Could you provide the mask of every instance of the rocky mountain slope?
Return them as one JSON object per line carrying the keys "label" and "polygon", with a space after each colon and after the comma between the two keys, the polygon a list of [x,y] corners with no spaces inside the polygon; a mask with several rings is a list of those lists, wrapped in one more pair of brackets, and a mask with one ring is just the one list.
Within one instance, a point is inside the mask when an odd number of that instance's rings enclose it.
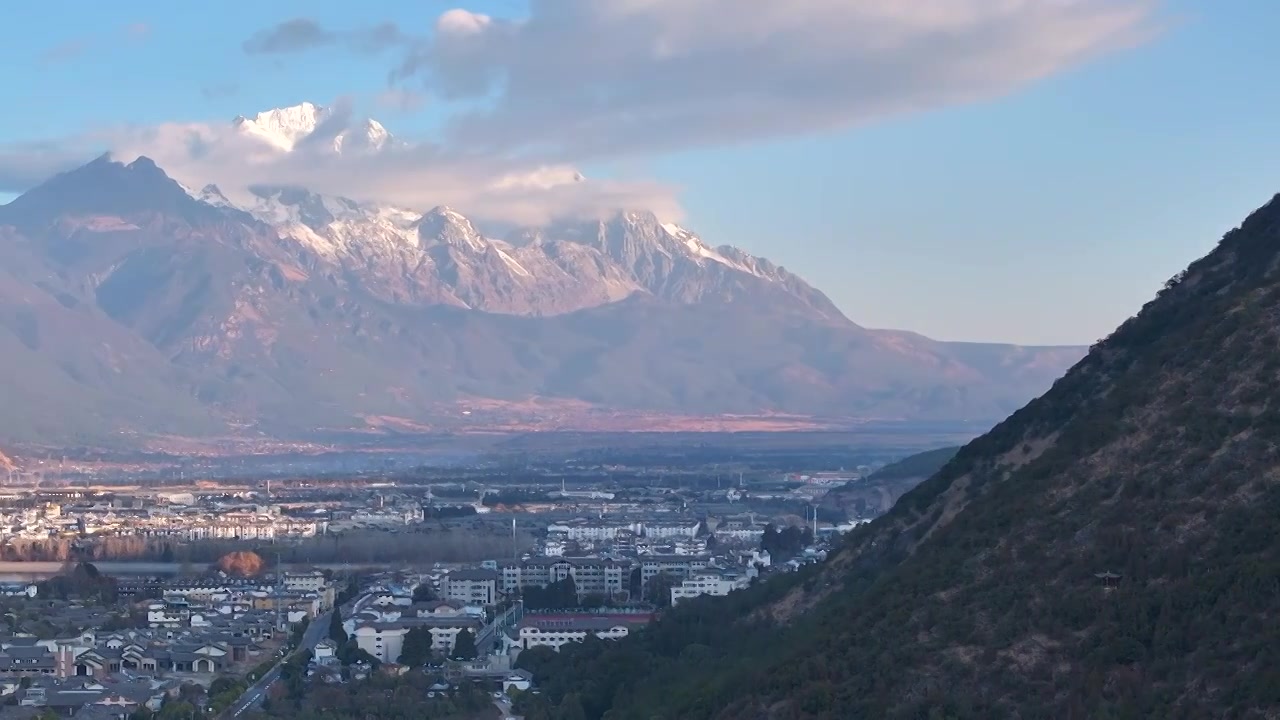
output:
{"label": "rocky mountain slope", "polygon": [[466,216],[446,206],[425,213],[315,194],[300,188],[252,187],[253,201],[237,207],[215,186],[207,186],[192,197],[219,206],[244,210],[312,254],[316,263],[359,279],[363,288],[389,303],[430,302],[495,313],[537,316],[561,314],[621,300],[638,293],[685,304],[753,296],[773,302],[802,305],[833,321],[845,320],[829,299],[786,270],[731,247],[711,248],[695,234],[646,212],[622,212],[605,221],[556,223],[544,228],[527,228],[512,232],[506,240],[483,236]]}
{"label": "rocky mountain slope", "polygon": [[855,531],[823,566],[765,583],[722,602],[689,603],[634,639],[610,647],[596,642],[557,657],[531,655],[521,661],[538,670],[553,709],[529,709],[531,719],[582,705],[587,718],[732,718],[1268,718],[1280,716],[1280,627],[1274,622],[1280,596],[1280,410],[1274,389],[1280,377],[1280,201],[1279,197],[1247,219],[1040,397],[961,451],[934,476],[903,497],[889,514]]}
{"label": "rocky mountain slope", "polygon": [[642,212],[621,212],[605,221],[560,223],[513,232],[504,240],[484,236],[463,214],[444,207],[421,213],[315,195],[299,188],[253,187],[252,202],[233,203],[217,188],[185,189],[145,157],[124,165],[105,156],[33,189],[0,210],[0,348],[13,370],[0,380],[0,401],[14,410],[0,430],[13,439],[131,440],[156,433],[186,435],[251,432],[294,437],[321,429],[458,427],[479,406],[491,422],[513,406],[534,423],[572,424],[574,413],[620,411],[664,415],[787,414],[833,418],[994,421],[1046,386],[1083,353],[1080,349],[939,343],[910,333],[866,330],[847,320],[823,294],[780,267],[731,247],[712,248],[690,232]]}

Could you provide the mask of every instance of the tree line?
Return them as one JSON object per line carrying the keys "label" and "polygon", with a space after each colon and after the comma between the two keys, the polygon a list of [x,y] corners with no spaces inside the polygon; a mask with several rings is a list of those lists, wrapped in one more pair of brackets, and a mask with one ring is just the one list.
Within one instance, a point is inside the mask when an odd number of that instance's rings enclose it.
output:
{"label": "tree line", "polygon": [[[278,554],[282,562],[300,564],[472,562],[512,553],[510,536],[466,529],[431,528],[421,532],[358,531],[278,542],[255,540],[186,540],[135,536],[114,536],[95,538],[10,539],[0,547],[0,560],[21,562],[114,561],[163,562],[208,565],[229,553],[237,551],[255,551],[272,560]],[[517,539],[522,548],[532,540],[526,535]]]}

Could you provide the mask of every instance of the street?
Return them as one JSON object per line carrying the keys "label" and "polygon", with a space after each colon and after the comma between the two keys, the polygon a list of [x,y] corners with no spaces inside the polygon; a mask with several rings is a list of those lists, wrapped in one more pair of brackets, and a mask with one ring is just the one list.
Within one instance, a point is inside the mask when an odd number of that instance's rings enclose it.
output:
{"label": "street", "polygon": [[[282,671],[282,665],[286,658],[282,658],[278,663],[246,690],[242,696],[222,713],[221,718],[227,720],[240,717],[263,698],[270,686],[278,680]],[[319,616],[309,624],[299,645],[289,657],[305,650],[314,650],[316,644],[327,635],[332,611]]]}
{"label": "street", "polygon": [[494,699],[494,705],[498,708],[501,713],[501,720],[521,720],[520,716],[516,716],[513,711],[510,703],[505,694],[503,697]]}
{"label": "street", "polygon": [[476,639],[477,652],[482,657],[493,651],[500,633],[511,627],[523,617],[523,602],[516,602],[513,606],[497,617],[489,624],[482,628]]}

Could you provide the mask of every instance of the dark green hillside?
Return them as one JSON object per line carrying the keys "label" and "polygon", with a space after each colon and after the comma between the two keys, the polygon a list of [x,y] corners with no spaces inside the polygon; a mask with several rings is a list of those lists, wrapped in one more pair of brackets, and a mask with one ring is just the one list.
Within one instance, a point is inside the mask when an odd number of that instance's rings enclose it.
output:
{"label": "dark green hillside", "polygon": [[[842,550],[811,575],[780,578],[723,603],[691,603],[635,638],[614,647],[585,646],[556,658],[530,658],[554,705],[571,691],[590,716],[614,720],[811,718],[1280,718],[1280,326],[1280,201],[1272,201],[1177,278],[1042,396],[963,449],[938,473],[902,498],[889,514],[851,534]],[[1106,572],[1121,575],[1110,590],[1097,575]]]}
{"label": "dark green hillside", "polygon": [[874,517],[888,511],[903,495],[939,470],[959,451],[960,447],[952,446],[918,453],[886,466],[863,479],[851,481],[822,497],[821,506],[830,515],[848,518]]}
{"label": "dark green hillside", "polygon": [[867,479],[871,481],[882,481],[929,477],[939,470],[956,455],[960,448],[953,446],[935,449],[915,454],[885,466],[870,475]]}

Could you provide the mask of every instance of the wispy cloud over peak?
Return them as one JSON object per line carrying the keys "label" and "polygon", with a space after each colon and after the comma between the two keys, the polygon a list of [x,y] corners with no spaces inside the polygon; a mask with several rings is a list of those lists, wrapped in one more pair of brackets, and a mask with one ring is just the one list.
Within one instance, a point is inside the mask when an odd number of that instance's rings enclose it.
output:
{"label": "wispy cloud over peak", "polygon": [[231,197],[242,196],[253,185],[305,187],[315,192],[391,204],[419,211],[439,205],[453,206],[479,219],[519,225],[536,224],[563,217],[602,217],[623,209],[650,208],[663,217],[678,220],[682,213],[670,186],[646,181],[586,180],[575,167],[458,151],[435,144],[395,141],[377,121],[356,114],[348,101],[341,98],[325,106],[313,103],[266,111],[232,121],[208,123],[167,123],[155,126],[118,128],[55,142],[0,148],[0,191],[22,192],[52,175],[85,162],[107,149],[122,163],[146,155],[177,180],[193,188],[214,183]]}
{"label": "wispy cloud over peak", "polygon": [[416,44],[394,75],[400,79],[418,77],[427,90],[447,100],[493,98],[484,110],[455,117],[451,140],[462,144],[499,149],[533,145],[580,157],[667,150],[844,128],[895,113],[926,110],[1000,95],[1136,41],[1149,26],[1155,4],[1148,0],[830,0],[532,0],[529,16],[516,22],[456,8],[437,17],[434,36]]}
{"label": "wispy cloud over peak", "polygon": [[[105,149],[148,155],[184,182],[233,188],[253,184],[303,185],[316,191],[421,208],[448,203],[478,216],[526,223],[565,213],[589,214],[647,206],[667,218],[680,215],[673,189],[654,182],[583,179],[578,166],[687,149],[845,129],[897,113],[918,112],[999,96],[1144,39],[1154,25],[1158,0],[604,0],[532,0],[520,19],[455,7],[414,29],[389,22],[335,29],[301,16],[264,29],[244,41],[242,50],[252,55],[280,55],[329,47],[368,54],[394,52],[391,87],[363,95],[379,107],[406,114],[428,104],[441,130],[427,142],[385,141],[386,129],[355,112],[330,111],[302,137],[274,145],[237,131],[231,122],[186,123],[108,130],[47,145],[0,148],[0,190],[19,190],[41,171],[64,166],[69,157],[88,158]],[[235,87],[205,86],[206,98],[227,96]]]}

